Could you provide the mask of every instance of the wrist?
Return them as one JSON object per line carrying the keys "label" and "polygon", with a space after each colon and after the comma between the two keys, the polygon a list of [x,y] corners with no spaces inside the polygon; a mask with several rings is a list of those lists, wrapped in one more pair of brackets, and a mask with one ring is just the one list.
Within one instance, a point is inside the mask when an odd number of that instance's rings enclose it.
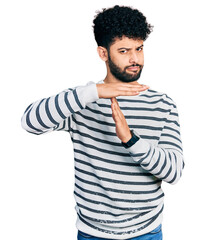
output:
{"label": "wrist", "polygon": [[98,95],[99,98],[102,98],[101,92],[102,86],[103,85],[105,84],[96,84]]}
{"label": "wrist", "polygon": [[127,137],[122,140],[123,143],[127,143],[133,136],[132,130],[131,129]]}
{"label": "wrist", "polygon": [[134,134],[133,130],[131,130],[132,135],[132,139],[131,137],[130,140],[127,142],[126,143],[122,142],[122,145],[126,148],[128,148],[134,145],[140,138]]}

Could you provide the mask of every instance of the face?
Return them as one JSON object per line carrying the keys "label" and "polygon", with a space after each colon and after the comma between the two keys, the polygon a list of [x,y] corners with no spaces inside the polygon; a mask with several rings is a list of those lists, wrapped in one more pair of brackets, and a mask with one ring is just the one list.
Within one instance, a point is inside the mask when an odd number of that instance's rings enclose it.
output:
{"label": "face", "polygon": [[123,39],[117,39],[110,47],[108,54],[107,66],[109,71],[112,76],[119,80],[123,82],[130,82],[137,81],[140,77],[144,64],[143,44],[143,40],[136,40],[125,37],[121,38]]}

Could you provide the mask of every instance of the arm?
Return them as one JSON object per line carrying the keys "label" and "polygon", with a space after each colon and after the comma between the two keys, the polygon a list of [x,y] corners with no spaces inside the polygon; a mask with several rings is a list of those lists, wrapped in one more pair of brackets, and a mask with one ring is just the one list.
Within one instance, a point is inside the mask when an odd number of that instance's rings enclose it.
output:
{"label": "arm", "polygon": [[[178,114],[175,104],[171,109],[165,121],[164,127],[162,129],[161,135],[158,142],[158,145],[156,146],[151,145],[148,141],[144,139],[139,136],[136,130],[133,130],[133,133],[138,137],[136,142],[132,146],[128,148],[125,147],[135,162],[139,163],[141,167],[152,174],[156,177],[160,179],[169,183],[174,184],[180,179],[184,165],[181,137],[180,136],[180,128]],[[123,142],[127,142],[131,137],[129,133],[125,135],[129,130],[129,128],[123,115],[120,109],[116,100],[112,98],[112,108],[116,125],[117,134],[122,141]],[[114,110],[116,106],[116,111]]]}
{"label": "arm", "polygon": [[148,88],[147,86],[137,84],[119,83],[96,84],[91,81],[84,86],[80,86],[70,89],[64,91],[54,96],[44,99],[35,102],[29,106],[23,114],[21,122],[24,129],[31,133],[37,134],[37,135],[56,130],[69,130],[70,122],[70,116],[74,113],[79,111],[85,108],[87,104],[91,103],[101,98],[107,98],[114,97],[122,95],[130,96],[131,95],[136,95]]}
{"label": "arm", "polygon": [[69,123],[71,114],[80,110],[84,108],[88,104],[99,99],[96,84],[90,81],[84,86],[79,86],[72,89],[68,89],[54,96],[44,99],[35,102],[28,107],[24,113],[21,120],[22,126],[25,130],[31,133],[38,134],[38,135],[47,132],[55,130],[61,128],[68,128]]}
{"label": "arm", "polygon": [[[157,146],[153,146],[148,142],[140,137],[140,138],[134,145],[127,149],[134,161],[140,163],[141,167],[155,176],[160,179],[172,184],[175,184],[180,178],[182,174],[182,171],[184,167],[184,162],[182,148],[182,144],[180,136],[180,127],[178,117],[177,109],[175,106],[171,111],[166,121],[163,129]],[[138,134],[134,129],[134,133],[138,136]]]}

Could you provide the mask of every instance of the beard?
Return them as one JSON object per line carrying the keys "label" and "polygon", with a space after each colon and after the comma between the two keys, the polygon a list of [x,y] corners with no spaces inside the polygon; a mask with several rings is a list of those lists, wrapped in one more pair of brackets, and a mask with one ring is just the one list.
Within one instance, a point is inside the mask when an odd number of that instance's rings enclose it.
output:
{"label": "beard", "polygon": [[[131,82],[136,81],[140,78],[143,67],[143,65],[137,64],[135,64],[125,67],[124,70],[121,70],[111,59],[109,54],[108,56],[108,63],[110,70],[110,71],[114,77],[123,82]],[[126,72],[126,69],[133,66],[138,66],[140,69],[137,73],[133,72],[135,73],[130,74]]]}

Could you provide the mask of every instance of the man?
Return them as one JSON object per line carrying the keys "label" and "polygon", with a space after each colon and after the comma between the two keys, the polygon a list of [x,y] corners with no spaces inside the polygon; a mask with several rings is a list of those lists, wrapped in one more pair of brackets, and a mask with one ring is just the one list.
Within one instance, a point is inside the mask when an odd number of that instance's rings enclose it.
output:
{"label": "man", "polygon": [[74,146],[75,174],[75,185],[74,194],[76,202],[78,240],[93,239],[134,239],[138,240],[155,239],[162,239],[162,233],[161,229],[164,193],[161,188],[162,180],[172,184],[177,182],[181,176],[184,165],[177,108],[173,100],[165,94],[157,92],[144,85],[138,83],[144,64],[143,44],[152,30],[152,26],[148,23],[142,13],[129,7],[114,6],[108,9],[104,9],[98,13],[94,20],[94,33],[98,46],[97,50],[100,57],[106,64],[107,74],[104,80],[96,83],[90,81],[86,85],[70,88],[56,95],[33,103],[26,110],[22,118],[22,126],[29,132],[36,134],[42,134],[49,131],[62,130],[69,132]]}

